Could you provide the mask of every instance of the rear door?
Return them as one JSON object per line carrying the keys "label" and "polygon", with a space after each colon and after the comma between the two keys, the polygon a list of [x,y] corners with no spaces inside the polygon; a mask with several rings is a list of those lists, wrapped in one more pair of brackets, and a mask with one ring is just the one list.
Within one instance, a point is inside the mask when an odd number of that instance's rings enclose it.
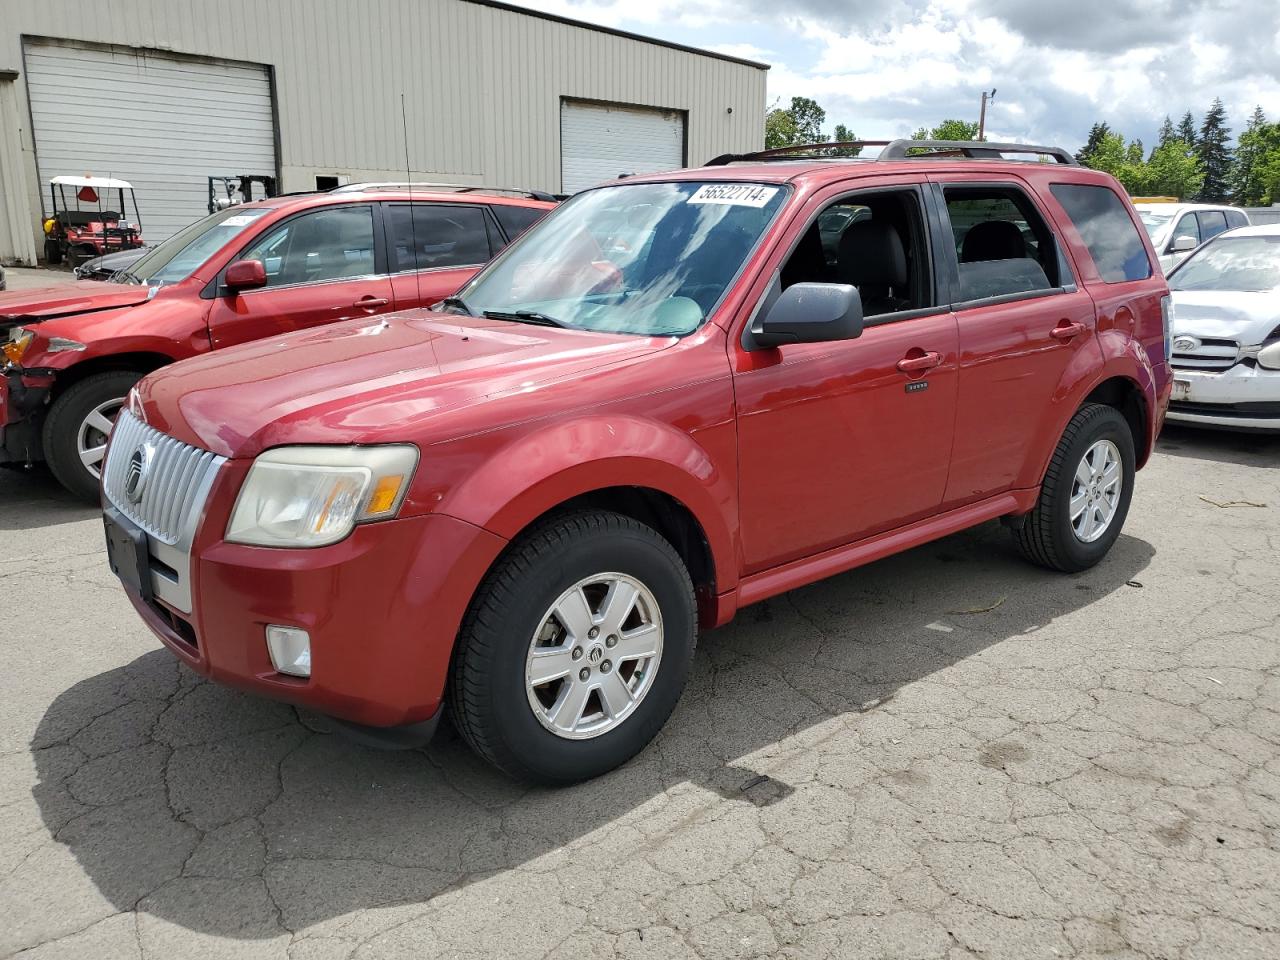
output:
{"label": "rear door", "polygon": [[953,508],[1030,483],[1028,466],[1043,445],[1043,434],[1056,423],[1057,409],[1052,399],[1084,352],[1096,350],[1093,299],[1076,283],[1057,230],[1039,208],[1026,184],[1016,179],[957,173],[932,177],[934,202],[951,243],[941,253],[952,282],[953,309],[959,336],[959,364],[955,438],[943,507]]}
{"label": "rear door", "polygon": [[392,289],[396,308],[428,307],[453,294],[474,275],[503,244],[496,224],[484,205],[423,202],[389,202],[384,204],[387,244]]}
{"label": "rear door", "polygon": [[209,318],[210,336],[214,349],[295,330],[387,312],[393,309],[391,281],[386,274],[384,251],[376,239],[381,232],[379,211],[373,204],[352,204],[308,210],[271,226],[247,243],[235,259],[255,259],[263,262],[268,284],[260,289],[237,292],[226,291],[219,276]]}

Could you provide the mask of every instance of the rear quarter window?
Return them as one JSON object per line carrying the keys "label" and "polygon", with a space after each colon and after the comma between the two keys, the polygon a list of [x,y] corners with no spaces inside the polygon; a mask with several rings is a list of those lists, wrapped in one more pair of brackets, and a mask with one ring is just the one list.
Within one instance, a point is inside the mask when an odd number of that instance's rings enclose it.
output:
{"label": "rear quarter window", "polygon": [[1055,198],[1067,213],[1088,250],[1098,272],[1104,282],[1113,283],[1145,279],[1153,274],[1144,244],[1122,200],[1112,189],[1102,186],[1075,184],[1052,184],[1050,189]]}
{"label": "rear quarter window", "polygon": [[493,204],[490,208],[499,221],[510,240],[514,240],[521,233],[542,218],[548,211],[543,209],[510,205]]}

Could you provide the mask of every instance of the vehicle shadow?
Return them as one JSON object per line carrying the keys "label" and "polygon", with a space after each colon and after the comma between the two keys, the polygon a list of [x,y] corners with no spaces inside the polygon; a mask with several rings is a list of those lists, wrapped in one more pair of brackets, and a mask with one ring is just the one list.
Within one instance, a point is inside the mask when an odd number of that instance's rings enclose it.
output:
{"label": "vehicle shadow", "polygon": [[1273,433],[1230,431],[1181,426],[1167,422],[1157,442],[1157,452],[1175,457],[1202,460],[1212,460],[1247,466],[1272,467],[1280,466],[1280,431]]}
{"label": "vehicle shadow", "polygon": [[[975,658],[1008,638],[1023,638],[1135,580],[1155,554],[1148,542],[1122,535],[1103,565],[1070,577],[1028,566],[1014,552],[1005,532],[993,523],[748,608],[730,626],[704,634],[684,699],[655,743],[622,769],[588,783],[560,790],[528,789],[485,767],[447,728],[424,750],[397,753],[369,750],[330,733],[326,720],[205,683],[161,649],[77,684],[57,697],[38,726],[31,746],[39,781],[32,790],[49,833],[69,850],[103,895],[119,910],[139,910],[188,929],[238,939],[262,939],[380,905],[418,903],[518,867],[545,869],[586,855],[587,847],[650,844],[644,830],[662,830],[670,802],[685,803],[702,788],[731,802],[767,806],[787,796],[793,788],[756,770],[770,758],[805,754],[805,733],[834,720],[855,737],[882,722],[877,714],[904,687]],[[29,906],[32,911],[57,909],[46,900]]]}
{"label": "vehicle shadow", "polygon": [[29,530],[89,519],[100,513],[99,507],[84,503],[61,486],[43,465],[38,465],[29,470],[0,468],[0,531]]}

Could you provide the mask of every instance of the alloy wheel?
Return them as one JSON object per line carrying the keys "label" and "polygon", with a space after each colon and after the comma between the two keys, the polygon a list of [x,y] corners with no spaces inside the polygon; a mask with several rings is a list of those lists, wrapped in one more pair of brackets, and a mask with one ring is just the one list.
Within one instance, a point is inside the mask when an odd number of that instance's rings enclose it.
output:
{"label": "alloy wheel", "polygon": [[1075,472],[1069,504],[1069,516],[1075,536],[1083,543],[1093,543],[1105,534],[1116,514],[1122,491],[1124,477],[1123,464],[1118,447],[1111,440],[1100,439],[1087,449]]}

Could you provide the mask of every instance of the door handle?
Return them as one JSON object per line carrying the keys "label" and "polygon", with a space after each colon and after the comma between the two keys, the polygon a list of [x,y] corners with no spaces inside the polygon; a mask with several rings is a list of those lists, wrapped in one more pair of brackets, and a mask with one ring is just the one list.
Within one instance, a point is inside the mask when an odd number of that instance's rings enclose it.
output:
{"label": "door handle", "polygon": [[919,356],[905,358],[897,362],[897,369],[903,372],[917,372],[931,369],[939,365],[942,359],[941,355],[936,352],[929,352]]}
{"label": "door handle", "polygon": [[1051,336],[1062,341],[1066,341],[1085,332],[1086,328],[1084,324],[1080,322],[1066,322],[1062,322],[1051,331]]}
{"label": "door handle", "polygon": [[374,309],[388,305],[390,301],[386,298],[380,298],[371,296],[367,296],[355,302],[354,306],[363,309]]}

